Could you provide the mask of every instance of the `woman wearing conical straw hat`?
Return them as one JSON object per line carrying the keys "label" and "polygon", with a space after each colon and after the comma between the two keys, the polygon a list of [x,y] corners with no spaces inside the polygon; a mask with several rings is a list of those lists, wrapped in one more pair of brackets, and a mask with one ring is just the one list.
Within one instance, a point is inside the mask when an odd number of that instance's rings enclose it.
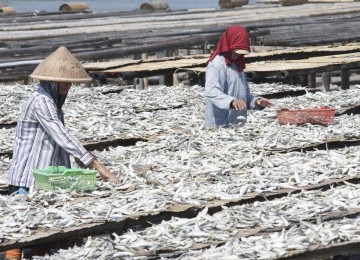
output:
{"label": "woman wearing conical straw hat", "polygon": [[41,62],[29,77],[40,80],[38,88],[34,94],[25,104],[17,124],[14,153],[11,166],[9,172],[9,182],[11,191],[15,191],[21,188],[28,190],[34,183],[34,178],[31,170],[53,166],[58,166],[62,165],[70,168],[69,154],[73,156],[86,166],[94,169],[98,171],[103,179],[107,179],[118,183],[119,179],[98,161],[93,154],[87,151],[76,138],[69,134],[64,125],[64,121],[62,107],[72,83],[83,83],[90,82],[91,79],[79,61],[68,51],[66,47],[60,47]]}
{"label": "woman wearing conical straw hat", "polygon": [[[90,82],[91,79],[79,61],[68,51],[66,47],[61,47],[52,53],[39,64],[29,77],[40,80],[38,88],[32,97],[29,98],[23,107],[20,117],[17,124],[15,140],[15,146],[11,166],[9,170],[9,193],[25,194],[34,184],[34,177],[31,170],[53,166],[65,166],[71,169],[69,155],[73,156],[84,165],[90,168],[97,170],[102,178],[119,184],[119,179],[97,160],[94,155],[86,150],[75,137],[69,134],[64,125],[64,120],[62,108],[72,83],[83,83]],[[21,259],[21,249],[7,250],[5,259]]]}

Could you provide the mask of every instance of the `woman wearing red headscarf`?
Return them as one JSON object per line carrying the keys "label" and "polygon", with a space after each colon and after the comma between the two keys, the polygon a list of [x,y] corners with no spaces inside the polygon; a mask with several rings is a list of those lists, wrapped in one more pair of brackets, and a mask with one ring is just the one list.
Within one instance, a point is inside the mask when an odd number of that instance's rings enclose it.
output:
{"label": "woman wearing red headscarf", "polygon": [[250,53],[250,47],[248,33],[242,26],[234,25],[228,28],[222,35],[218,43],[216,48],[211,55],[207,63],[205,90],[206,101],[205,122],[205,127],[222,126],[226,126],[233,124],[245,123],[247,114],[247,109],[261,109],[272,105],[271,101],[265,98],[252,96],[250,92],[244,72],[245,66],[245,62],[244,55]]}

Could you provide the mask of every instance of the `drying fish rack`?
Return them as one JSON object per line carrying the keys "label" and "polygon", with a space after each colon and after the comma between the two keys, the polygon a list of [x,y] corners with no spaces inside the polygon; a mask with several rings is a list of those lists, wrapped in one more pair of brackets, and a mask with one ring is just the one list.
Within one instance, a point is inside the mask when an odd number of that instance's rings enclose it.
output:
{"label": "drying fish rack", "polygon": [[87,191],[94,190],[95,188],[96,171],[92,170],[80,169],[70,169],[63,166],[52,166],[45,169],[39,169],[33,170],[34,175],[35,179],[35,186],[40,189],[47,190],[49,191],[58,189],[75,190],[80,190]]}
{"label": "drying fish rack", "polygon": [[321,108],[303,109],[292,109],[284,108],[277,110],[277,116],[279,124],[303,124],[307,123],[314,124],[321,124],[325,125],[328,124],[332,124],[334,121],[335,109],[327,107],[319,107]]}

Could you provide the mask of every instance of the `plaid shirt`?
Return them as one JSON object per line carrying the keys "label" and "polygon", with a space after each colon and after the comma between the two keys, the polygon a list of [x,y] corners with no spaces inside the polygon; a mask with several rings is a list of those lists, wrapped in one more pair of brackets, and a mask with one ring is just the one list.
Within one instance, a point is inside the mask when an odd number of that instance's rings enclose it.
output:
{"label": "plaid shirt", "polygon": [[35,169],[44,168],[51,166],[62,166],[71,167],[69,157],[70,154],[77,158],[85,165],[88,165],[96,158],[82,146],[77,139],[69,134],[63,123],[63,114],[62,110],[58,108],[53,99],[41,92],[37,91],[25,104],[17,124],[15,140],[15,147],[11,166],[9,170],[9,185],[31,187],[34,183],[34,178],[31,171]]}

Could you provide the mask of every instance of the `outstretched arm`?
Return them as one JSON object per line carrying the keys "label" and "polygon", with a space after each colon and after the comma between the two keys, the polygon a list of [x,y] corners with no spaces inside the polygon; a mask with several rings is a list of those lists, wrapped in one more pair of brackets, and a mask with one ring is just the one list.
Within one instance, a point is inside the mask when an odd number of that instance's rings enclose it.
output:
{"label": "outstretched arm", "polygon": [[89,165],[90,168],[97,170],[100,174],[102,179],[105,180],[110,180],[116,183],[120,183],[120,181],[118,177],[116,176],[100,162],[99,161],[95,159]]}

